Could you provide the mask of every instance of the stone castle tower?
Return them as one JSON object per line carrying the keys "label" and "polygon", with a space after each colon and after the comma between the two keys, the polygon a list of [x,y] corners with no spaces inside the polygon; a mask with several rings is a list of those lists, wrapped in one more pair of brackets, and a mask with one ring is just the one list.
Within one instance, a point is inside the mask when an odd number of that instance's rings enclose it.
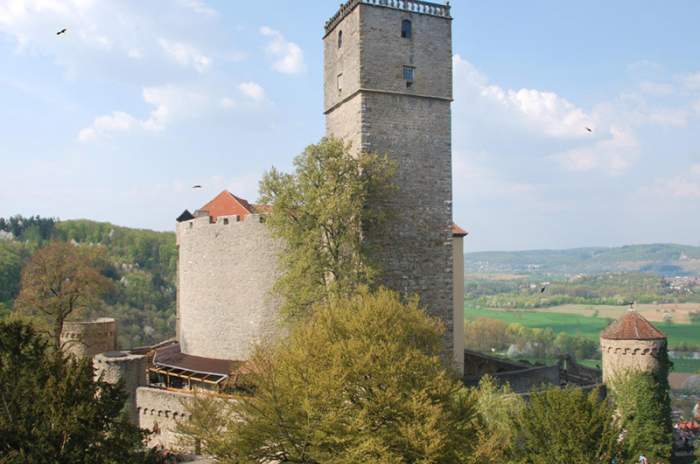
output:
{"label": "stone castle tower", "polygon": [[445,340],[447,351],[454,354],[455,362],[461,367],[463,356],[454,339],[452,221],[451,137],[452,70],[451,16],[449,6],[414,0],[350,0],[326,23],[324,41],[324,106],[327,134],[352,143],[353,149],[388,155],[396,161],[398,169],[395,181],[399,190],[390,201],[390,206],[398,213],[389,228],[391,234],[368,236],[380,253],[384,284],[404,294],[418,294],[429,313],[443,320],[446,326]]}
{"label": "stone castle tower", "polygon": [[662,366],[662,357],[666,355],[667,340],[665,335],[655,327],[636,311],[630,309],[620,318],[605,329],[601,334],[600,339],[603,373],[603,380],[606,384],[623,372],[633,370],[647,372],[657,372]]}
{"label": "stone castle tower", "polygon": [[192,215],[188,211],[179,217],[176,233],[178,249],[177,337],[183,354],[205,358],[228,360],[247,360],[256,343],[274,336],[278,327],[278,304],[271,290],[279,275],[277,257],[280,248],[264,224],[263,207],[251,204],[227,191],[224,191]]}

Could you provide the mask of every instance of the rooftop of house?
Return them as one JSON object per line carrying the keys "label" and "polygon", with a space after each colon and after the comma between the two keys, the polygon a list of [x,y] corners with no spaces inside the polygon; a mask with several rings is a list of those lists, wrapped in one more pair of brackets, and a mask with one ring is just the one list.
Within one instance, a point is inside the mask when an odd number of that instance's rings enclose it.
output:
{"label": "rooftop of house", "polygon": [[201,207],[197,212],[204,213],[213,218],[221,216],[229,216],[238,215],[242,219],[251,214],[259,214],[269,212],[269,206],[265,205],[259,205],[253,204],[244,199],[234,195],[225,189],[213,199]]}
{"label": "rooftop of house", "polygon": [[463,237],[468,235],[468,232],[463,229],[456,224],[454,222],[451,227],[451,229],[453,237]]}
{"label": "rooftop of house", "polygon": [[635,310],[628,310],[625,314],[606,328],[601,334],[601,338],[611,340],[659,340],[666,339],[666,336]]}

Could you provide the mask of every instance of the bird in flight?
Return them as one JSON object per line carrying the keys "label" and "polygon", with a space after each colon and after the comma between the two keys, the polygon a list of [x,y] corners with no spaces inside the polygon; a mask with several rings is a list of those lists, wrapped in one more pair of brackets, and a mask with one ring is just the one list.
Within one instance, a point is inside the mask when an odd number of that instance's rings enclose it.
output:
{"label": "bird in flight", "polygon": [[588,127],[585,127],[585,128],[588,132],[592,132],[592,129]]}
{"label": "bird in flight", "polygon": [[200,185],[193,185],[192,189],[200,189],[203,187]]}
{"label": "bird in flight", "polygon": [[68,31],[66,30],[68,29],[64,28],[62,29],[55,34],[58,35],[64,34]]}

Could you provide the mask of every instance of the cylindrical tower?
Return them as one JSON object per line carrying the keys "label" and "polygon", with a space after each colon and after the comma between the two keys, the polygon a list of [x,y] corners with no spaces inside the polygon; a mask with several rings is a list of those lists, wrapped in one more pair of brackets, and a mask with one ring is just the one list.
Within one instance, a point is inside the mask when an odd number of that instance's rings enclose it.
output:
{"label": "cylindrical tower", "polygon": [[117,324],[114,318],[100,318],[94,321],[65,322],[62,330],[60,339],[63,351],[71,354],[79,358],[91,358],[97,354],[108,351],[113,351],[117,349]]}
{"label": "cylindrical tower", "polygon": [[138,424],[138,415],[136,405],[136,388],[147,385],[147,378],[146,374],[147,364],[147,357],[144,355],[138,355],[127,352],[119,351],[111,351],[109,352],[97,354],[93,359],[93,364],[96,379],[102,376],[102,380],[108,383],[115,384],[122,379],[124,380],[124,389],[128,394],[127,407],[130,418],[133,424]]}
{"label": "cylindrical tower", "polygon": [[655,327],[636,311],[630,310],[603,331],[600,338],[602,357],[603,381],[607,384],[620,374],[627,371],[656,372],[662,368],[663,359],[666,355],[667,340],[665,335]]}
{"label": "cylindrical tower", "polygon": [[264,215],[258,214],[263,209],[224,191],[197,212],[193,218],[179,221],[177,225],[177,241],[179,249],[178,274],[178,336],[181,352],[187,355],[224,360],[248,360],[255,344],[274,337],[279,329],[278,318],[279,302],[272,292],[272,287],[279,277],[278,256],[281,248],[265,224]]}

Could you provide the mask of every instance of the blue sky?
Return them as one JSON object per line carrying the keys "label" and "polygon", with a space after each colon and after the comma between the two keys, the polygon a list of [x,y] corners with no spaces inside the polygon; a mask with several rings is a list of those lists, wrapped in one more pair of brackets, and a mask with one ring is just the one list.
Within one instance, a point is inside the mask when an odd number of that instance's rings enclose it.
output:
{"label": "blue sky", "polygon": [[[126,226],[173,230],[175,217],[185,208],[196,208],[225,188],[252,200],[256,198],[258,178],[271,166],[289,170],[294,155],[323,135],[322,94],[322,26],[338,7],[338,1],[277,1],[257,2],[189,0],[0,0],[0,217],[16,214],[98,219]],[[455,100],[453,107],[454,218],[470,232],[464,250],[552,248],[661,242],[700,243],[700,29],[696,27],[700,2],[590,1],[583,3],[538,0],[528,1],[453,1]],[[54,33],[65,26],[69,32],[58,37]],[[192,184],[203,184],[203,191],[192,191]]]}

